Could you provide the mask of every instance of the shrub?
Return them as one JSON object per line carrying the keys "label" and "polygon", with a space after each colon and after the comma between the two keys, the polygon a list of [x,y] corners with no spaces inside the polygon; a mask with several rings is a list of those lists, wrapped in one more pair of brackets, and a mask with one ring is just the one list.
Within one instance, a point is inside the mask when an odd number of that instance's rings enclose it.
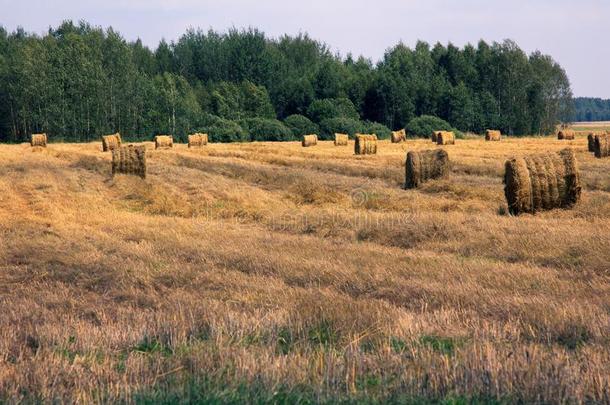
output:
{"label": "shrub", "polygon": [[289,128],[280,121],[275,119],[255,118],[245,119],[239,122],[249,134],[251,141],[286,141],[294,139],[291,129]]}
{"label": "shrub", "polygon": [[308,109],[307,113],[310,119],[315,122],[321,124],[321,122],[328,119],[341,117],[354,119],[358,121],[360,117],[353,103],[348,98],[336,98],[334,99],[320,99],[312,102]]}
{"label": "shrub", "polygon": [[295,114],[288,117],[284,120],[284,124],[289,128],[290,128],[294,137],[299,137],[303,135],[312,134],[319,134],[320,129],[319,126],[306,117],[302,115]]}
{"label": "shrub", "polygon": [[353,137],[354,134],[358,132],[362,132],[364,127],[363,123],[357,120],[343,117],[339,117],[333,118],[326,119],[320,123],[320,134],[323,139],[334,139],[334,133],[343,133],[348,134]]}
{"label": "shrub", "polygon": [[426,115],[422,115],[422,116],[414,118],[407,124],[406,129],[409,136],[429,137],[433,131],[438,130],[452,131],[456,132],[456,130],[447,122],[438,117]]}
{"label": "shrub", "polygon": [[237,122],[217,117],[213,117],[213,119],[210,119],[208,125],[196,132],[204,133],[208,133],[211,142],[243,142],[248,140],[247,133]]}
{"label": "shrub", "polygon": [[363,125],[362,132],[368,134],[376,134],[378,139],[389,139],[391,135],[391,130],[386,126],[382,124],[374,122],[365,122]]}

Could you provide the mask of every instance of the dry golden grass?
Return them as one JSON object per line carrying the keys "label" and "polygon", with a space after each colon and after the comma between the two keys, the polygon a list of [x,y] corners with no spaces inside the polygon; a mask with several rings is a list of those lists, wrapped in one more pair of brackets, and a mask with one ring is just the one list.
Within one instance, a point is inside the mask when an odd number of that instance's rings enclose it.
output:
{"label": "dry golden grass", "polygon": [[[314,148],[303,149],[300,143],[211,144],[195,151],[177,143],[171,151],[154,151],[154,143],[147,143],[148,179],[119,175],[112,179],[110,156],[99,152],[99,144],[51,144],[43,153],[33,153],[28,145],[0,145],[0,401],[114,402],[191,400],[225,402],[330,402],[339,400],[404,401],[456,399],[540,403],[609,403],[610,397],[610,159],[595,159],[587,150],[586,135],[562,142],[552,138],[506,138],[499,142],[466,139],[446,148],[453,168],[448,178],[429,181],[417,190],[403,190],[406,151],[430,149],[429,139],[395,144],[379,140],[377,155],[355,156],[352,148],[336,148],[331,141],[322,141]],[[583,197],[574,209],[513,217],[507,215],[502,180],[505,159],[517,154],[555,152],[572,145],[580,162]]]}

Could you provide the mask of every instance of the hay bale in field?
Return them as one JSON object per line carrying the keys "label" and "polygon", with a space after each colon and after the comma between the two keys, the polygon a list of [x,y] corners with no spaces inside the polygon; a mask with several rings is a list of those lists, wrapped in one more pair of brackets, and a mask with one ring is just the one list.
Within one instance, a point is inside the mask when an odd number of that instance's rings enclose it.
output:
{"label": "hay bale in field", "polygon": [[303,136],[302,145],[304,147],[308,147],[317,145],[317,141],[318,141],[317,135],[313,134],[309,134],[311,135],[305,135]]}
{"label": "hay bale in field", "polygon": [[196,147],[200,147],[204,146],[208,144],[208,134],[207,134],[195,133],[197,134],[188,135],[188,147],[191,148]]}
{"label": "hay bale in field", "polygon": [[144,179],[146,176],[146,150],[145,146],[138,146],[131,145],[127,146],[122,146],[113,150],[112,151],[112,172],[113,176],[116,174],[124,174],[137,175]]}
{"label": "hay bale in field", "polygon": [[41,134],[32,134],[31,137],[31,146],[34,147],[46,147],[47,145],[47,136],[46,132]]}
{"label": "hay bale in field", "polygon": [[497,130],[492,130],[488,129],[487,131],[486,129],[485,140],[488,141],[500,141],[501,139],[501,131]]}
{"label": "hay bale in field", "polygon": [[399,130],[401,131],[393,131],[391,135],[391,142],[394,143],[399,143],[405,141],[406,141],[406,130],[404,129]]}
{"label": "hay bale in field", "polygon": [[510,159],[506,162],[504,179],[505,189],[505,194],[508,204],[509,212],[514,215],[518,215],[522,213],[533,213],[543,210],[548,210],[556,208],[570,208],[580,199],[581,189],[578,166],[574,151],[568,148],[556,153],[540,154]]}
{"label": "hay bale in field", "polygon": [[111,151],[121,146],[122,142],[121,135],[118,133],[115,134],[102,136],[102,142],[103,152]]}
{"label": "hay bale in field", "polygon": [[455,135],[453,132],[443,131],[439,131],[437,134],[437,144],[440,145],[454,145],[455,143]]}
{"label": "hay bale in field", "polygon": [[441,148],[436,150],[416,151],[411,151],[407,153],[406,163],[405,184],[405,189],[410,189],[415,188],[428,180],[440,178],[446,176],[449,172],[449,160],[447,152]]}
{"label": "hay bale in field", "polygon": [[334,144],[336,146],[347,146],[348,144],[349,138],[348,134],[345,134],[335,133],[335,137]]}
{"label": "hay bale in field", "polygon": [[588,142],[588,151],[591,152],[595,152],[595,136],[597,136],[593,133],[589,133],[587,138]]}
{"label": "hay bale in field", "polygon": [[377,154],[377,136],[374,134],[355,134],[355,154],[358,155]]}
{"label": "hay bale in field", "polygon": [[431,135],[431,138],[432,142],[437,143],[438,137],[438,135],[443,131],[433,131]]}
{"label": "hay bale in field", "polygon": [[574,131],[570,129],[561,129],[558,133],[557,138],[560,140],[574,140],[575,138],[575,131]]}
{"label": "hay bale in field", "polygon": [[604,158],[610,156],[610,134],[604,134],[602,135],[595,135],[594,138],[593,150],[596,158]]}
{"label": "hay bale in field", "polygon": [[173,148],[173,136],[169,135],[157,135],[155,138],[155,149],[164,149]]}

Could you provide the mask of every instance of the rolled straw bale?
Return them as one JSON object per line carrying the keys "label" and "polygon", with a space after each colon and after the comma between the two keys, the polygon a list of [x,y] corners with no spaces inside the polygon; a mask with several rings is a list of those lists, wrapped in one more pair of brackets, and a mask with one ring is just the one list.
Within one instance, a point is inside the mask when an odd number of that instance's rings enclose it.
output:
{"label": "rolled straw bale", "polygon": [[602,158],[610,156],[610,134],[605,134],[603,135],[595,135],[594,140],[594,153],[596,158]]}
{"label": "rolled straw bale", "polygon": [[398,131],[393,131],[391,135],[391,142],[394,143],[399,143],[405,141],[406,141],[406,131],[407,130],[403,129]]}
{"label": "rolled straw bale", "polygon": [[317,145],[317,139],[318,141],[317,135],[313,134],[309,134],[311,135],[305,135],[303,136],[302,145],[304,147],[308,147]]}
{"label": "rolled straw bale", "polygon": [[593,133],[589,133],[587,138],[588,142],[588,151],[591,152],[595,152],[595,136],[597,136]]}
{"label": "rolled straw bale", "polygon": [[548,210],[556,208],[570,208],[580,199],[581,189],[578,166],[573,149],[567,148],[558,153],[538,154],[515,158],[508,160],[505,165],[505,175],[504,180],[506,197],[510,214],[517,215],[524,213],[533,213],[543,210]]}
{"label": "rolled straw bale", "polygon": [[169,135],[157,135],[155,138],[155,149],[162,149],[173,148],[173,136]]}
{"label": "rolled straw bale", "polygon": [[500,141],[501,139],[501,131],[497,130],[493,130],[487,129],[489,130],[486,130],[485,140],[488,141]]}
{"label": "rolled straw bale", "polygon": [[437,143],[438,135],[443,131],[433,131],[431,135],[431,138],[432,142]]}
{"label": "rolled straw bale", "polygon": [[102,142],[103,150],[104,152],[109,151],[111,151],[121,146],[122,142],[121,135],[118,133],[115,134],[102,136]]}
{"label": "rolled straw bale", "polygon": [[570,129],[562,129],[558,132],[558,134],[557,136],[559,140],[574,140],[575,138],[575,131],[574,131]]}
{"label": "rolled straw bale", "polygon": [[455,143],[455,135],[453,132],[443,131],[439,131],[437,134],[437,144],[440,145],[454,145]]}
{"label": "rolled straw bale", "polygon": [[31,146],[34,147],[46,147],[47,145],[47,136],[46,132],[41,134],[32,134],[31,137]]}
{"label": "rolled straw bale", "polygon": [[345,134],[335,133],[335,137],[334,144],[336,146],[347,146],[348,144],[349,137],[348,134]]}
{"label": "rolled straw bale", "polygon": [[441,148],[436,150],[414,151],[407,152],[406,164],[405,187],[407,189],[415,188],[428,180],[440,178],[446,176],[449,172],[449,160],[447,152]]}
{"label": "rolled straw bale", "polygon": [[196,134],[188,135],[188,147],[191,148],[196,147],[200,147],[204,146],[208,144],[208,134],[194,133]]}
{"label": "rolled straw bale", "polygon": [[377,136],[374,134],[355,134],[355,154],[358,155],[377,154]]}
{"label": "rolled straw bale", "polygon": [[112,172],[113,176],[116,174],[124,174],[137,175],[142,178],[146,178],[146,150],[145,146],[138,146],[131,145],[127,146],[122,146],[113,150],[112,151]]}

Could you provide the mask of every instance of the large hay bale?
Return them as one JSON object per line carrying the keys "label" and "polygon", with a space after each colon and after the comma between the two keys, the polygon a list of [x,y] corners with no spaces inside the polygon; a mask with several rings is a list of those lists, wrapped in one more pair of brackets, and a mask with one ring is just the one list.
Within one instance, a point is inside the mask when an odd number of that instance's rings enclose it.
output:
{"label": "large hay bale", "polygon": [[415,188],[428,180],[440,178],[446,176],[449,172],[449,160],[447,152],[441,148],[436,150],[416,151],[411,151],[407,153],[406,163],[405,184],[405,189]]}
{"label": "large hay bale", "polygon": [[196,147],[200,147],[204,146],[208,144],[208,134],[194,133],[196,134],[188,135],[188,147],[191,148]]}
{"label": "large hay bale", "polygon": [[608,132],[604,131],[593,131],[589,133],[587,138],[588,142],[588,151],[591,152],[595,152],[595,137],[598,136],[602,136],[608,134]]}
{"label": "large hay bale", "polygon": [[402,129],[398,131],[393,131],[391,135],[391,142],[394,143],[399,143],[405,141],[406,141],[406,130],[404,129]]}
{"label": "large hay bale", "polygon": [[453,132],[443,131],[439,131],[437,134],[437,144],[440,145],[454,145],[455,143],[455,135]]}
{"label": "large hay bale", "polygon": [[598,158],[610,157],[610,135],[608,134],[599,135],[595,135],[594,140],[594,144],[593,146],[595,157]]}
{"label": "large hay bale", "polygon": [[155,149],[164,149],[173,148],[173,136],[169,135],[157,135],[155,138]]}
{"label": "large hay bale", "polygon": [[46,132],[41,134],[32,134],[31,137],[31,146],[34,147],[46,147],[47,145],[47,136]]}
{"label": "large hay bale", "polygon": [[121,146],[122,142],[121,135],[118,133],[115,134],[102,136],[102,144],[103,150],[104,152],[111,151]]}
{"label": "large hay bale", "polygon": [[138,146],[131,145],[127,146],[122,146],[113,150],[112,151],[112,172],[113,176],[116,174],[124,174],[137,175],[142,178],[146,178],[146,150],[145,146]]}
{"label": "large hay bale", "polygon": [[313,134],[309,134],[311,135],[305,135],[303,136],[302,145],[304,147],[308,147],[317,145],[318,138],[317,135]]}
{"label": "large hay bale", "polygon": [[488,129],[487,131],[486,129],[485,140],[488,141],[500,141],[501,139],[501,131],[497,130],[492,130]]}
{"label": "large hay bale", "polygon": [[575,138],[575,131],[574,131],[570,129],[561,129],[558,133],[557,138],[560,140],[574,140]]}
{"label": "large hay bale", "polygon": [[431,138],[432,142],[437,143],[438,137],[438,135],[443,131],[433,131],[431,135]]}
{"label": "large hay bale", "polygon": [[349,136],[350,135],[346,134],[335,133],[335,137],[334,144],[336,146],[348,146]]}
{"label": "large hay bale", "polygon": [[580,199],[581,189],[578,166],[574,151],[568,148],[556,153],[540,154],[510,159],[506,162],[504,182],[505,186],[505,194],[508,204],[509,212],[514,215],[518,215],[522,213],[533,213],[543,210],[548,210],[556,208],[570,208]]}
{"label": "large hay bale", "polygon": [[595,136],[597,136],[593,133],[589,133],[587,138],[588,142],[588,151],[591,152],[595,152]]}
{"label": "large hay bale", "polygon": [[377,136],[374,134],[355,134],[355,148],[354,150],[356,155],[360,155],[377,154]]}

